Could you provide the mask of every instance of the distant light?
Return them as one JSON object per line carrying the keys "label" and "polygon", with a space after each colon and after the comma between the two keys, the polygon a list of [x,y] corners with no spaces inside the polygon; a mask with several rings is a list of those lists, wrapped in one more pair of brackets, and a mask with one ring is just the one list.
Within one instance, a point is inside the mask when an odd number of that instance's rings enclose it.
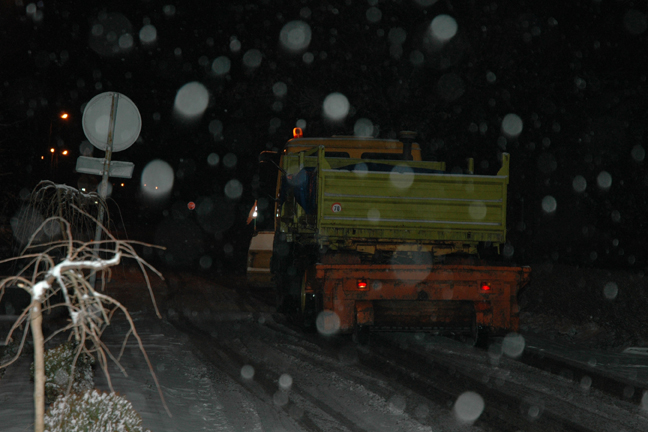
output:
{"label": "distant light", "polygon": [[50,150],[51,153],[54,153],[55,151],[54,147],[53,149],[52,147]]}
{"label": "distant light", "polygon": [[123,183],[121,183],[121,187],[124,187],[126,185]]}
{"label": "distant light", "polygon": [[297,127],[293,129],[293,138],[302,138],[303,136],[303,130],[300,128]]}
{"label": "distant light", "polygon": [[196,206],[195,202],[191,201],[187,204],[188,209],[190,210],[194,210]]}
{"label": "distant light", "polygon": [[68,155],[68,151],[67,150],[63,150],[62,153],[62,155]]}
{"label": "distant light", "polygon": [[68,119],[69,116],[68,113],[62,113],[60,116],[61,119]]}
{"label": "distant light", "polygon": [[41,156],[42,161],[44,158],[44,156]]}

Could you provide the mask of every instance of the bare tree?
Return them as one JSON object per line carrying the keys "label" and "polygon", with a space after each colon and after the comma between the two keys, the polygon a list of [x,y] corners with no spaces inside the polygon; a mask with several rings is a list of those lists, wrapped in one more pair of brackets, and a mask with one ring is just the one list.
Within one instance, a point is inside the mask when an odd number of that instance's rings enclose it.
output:
{"label": "bare tree", "polygon": [[[113,390],[108,370],[108,359],[113,360],[125,374],[126,372],[119,362],[131,334],[136,339],[156,384],[157,379],[129,312],[119,301],[103,293],[106,280],[110,275],[111,267],[119,264],[122,259],[129,258],[135,260],[143,274],[157,315],[161,318],[150,284],[149,271],[162,278],[161,274],[136,253],[134,245],[152,246],[139,242],[118,240],[103,226],[99,224],[106,239],[99,242],[99,257],[95,252],[96,242],[75,240],[72,231],[72,223],[60,216],[53,216],[44,220],[31,236],[23,252],[20,256],[0,262],[17,261],[22,269],[14,276],[8,277],[0,281],[0,302],[6,287],[13,286],[21,288],[31,295],[31,303],[19,316],[11,328],[6,338],[7,343],[13,339],[19,328],[24,327],[15,357],[1,367],[5,367],[17,360],[23,350],[29,328],[32,334],[34,347],[34,376],[35,432],[43,432],[44,425],[45,398],[44,349],[45,341],[42,328],[43,312],[57,308],[65,308],[70,318],[67,324],[53,333],[48,340],[62,332],[69,332],[79,345],[74,363],[83,352],[97,359],[108,380],[109,386]],[[115,356],[101,340],[102,333],[118,311],[122,311],[130,325],[119,354]],[[43,230],[52,223],[59,225],[63,228],[63,239],[39,244],[37,252],[30,252],[36,245],[34,240],[40,237]],[[68,204],[77,214],[98,221],[73,204]],[[91,276],[97,276],[101,286],[98,291],[90,282]],[[165,407],[170,414],[158,384],[158,391]],[[60,259],[59,250],[64,250],[66,254]],[[68,393],[72,385],[70,381]]]}
{"label": "bare tree", "polygon": [[[97,216],[102,209],[105,214],[109,215],[107,201],[95,192],[84,193],[71,186],[51,182],[46,180],[38,183],[32,192],[12,224],[14,235],[23,248],[27,241],[31,239],[31,246],[48,241],[65,238],[66,232],[63,226],[55,219],[50,219],[37,236],[33,236],[35,230],[45,219],[55,217],[66,220],[70,223],[73,236],[76,240],[91,240],[94,236]],[[110,216],[104,225],[110,227]]]}

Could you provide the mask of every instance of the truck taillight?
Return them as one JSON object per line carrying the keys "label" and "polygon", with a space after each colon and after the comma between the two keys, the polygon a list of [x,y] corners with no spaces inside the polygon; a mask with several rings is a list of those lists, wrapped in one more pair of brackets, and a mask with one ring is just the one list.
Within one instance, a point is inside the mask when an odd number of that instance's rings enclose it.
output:
{"label": "truck taillight", "polygon": [[490,283],[482,283],[481,286],[481,290],[484,291],[489,291],[491,290],[491,286]]}
{"label": "truck taillight", "polygon": [[293,129],[293,138],[302,138],[303,136],[303,131],[301,128],[297,127]]}
{"label": "truck taillight", "polygon": [[368,288],[368,283],[366,279],[361,279],[357,281],[357,289],[360,290],[367,290]]}

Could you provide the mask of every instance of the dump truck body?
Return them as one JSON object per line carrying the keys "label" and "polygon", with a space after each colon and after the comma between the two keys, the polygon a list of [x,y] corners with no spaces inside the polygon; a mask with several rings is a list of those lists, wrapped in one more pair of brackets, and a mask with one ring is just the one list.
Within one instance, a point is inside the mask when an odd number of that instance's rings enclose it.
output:
{"label": "dump truck body", "polygon": [[275,232],[271,265],[282,309],[287,312],[299,314],[340,332],[352,332],[362,328],[381,331],[410,330],[474,335],[485,329],[494,334],[518,330],[517,291],[529,281],[529,268],[484,263],[478,256],[479,247],[490,246],[497,251],[506,241],[506,216],[509,155],[503,153],[501,169],[494,175],[475,175],[471,159],[464,174],[447,174],[444,162],[421,160],[420,148],[416,143],[351,137],[299,138],[289,141],[281,157],[276,191]]}

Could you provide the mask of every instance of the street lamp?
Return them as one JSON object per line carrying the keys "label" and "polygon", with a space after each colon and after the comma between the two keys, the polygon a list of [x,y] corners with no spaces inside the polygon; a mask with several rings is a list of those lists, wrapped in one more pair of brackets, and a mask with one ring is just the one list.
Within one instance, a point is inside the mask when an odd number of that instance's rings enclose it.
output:
{"label": "street lamp", "polygon": [[[47,145],[51,148],[49,150],[51,154],[50,163],[50,174],[54,175],[56,169],[58,164],[58,156],[59,156],[54,144],[52,142],[52,137],[54,129],[54,125],[55,121],[54,117],[50,117],[50,121],[48,139]],[[70,120],[70,114],[64,111],[62,111],[57,114],[57,121],[64,121],[66,122]],[[69,151],[63,148],[60,152],[61,155],[66,156],[69,154]],[[59,143],[56,145],[60,145],[63,143]],[[57,127],[58,129],[58,122]]]}
{"label": "street lamp", "polygon": [[[69,120],[70,117],[68,113],[66,112],[61,112],[58,117],[62,120],[66,120],[65,121]],[[54,120],[52,119],[50,122],[49,132],[48,143],[51,143],[51,139],[53,127]]]}

